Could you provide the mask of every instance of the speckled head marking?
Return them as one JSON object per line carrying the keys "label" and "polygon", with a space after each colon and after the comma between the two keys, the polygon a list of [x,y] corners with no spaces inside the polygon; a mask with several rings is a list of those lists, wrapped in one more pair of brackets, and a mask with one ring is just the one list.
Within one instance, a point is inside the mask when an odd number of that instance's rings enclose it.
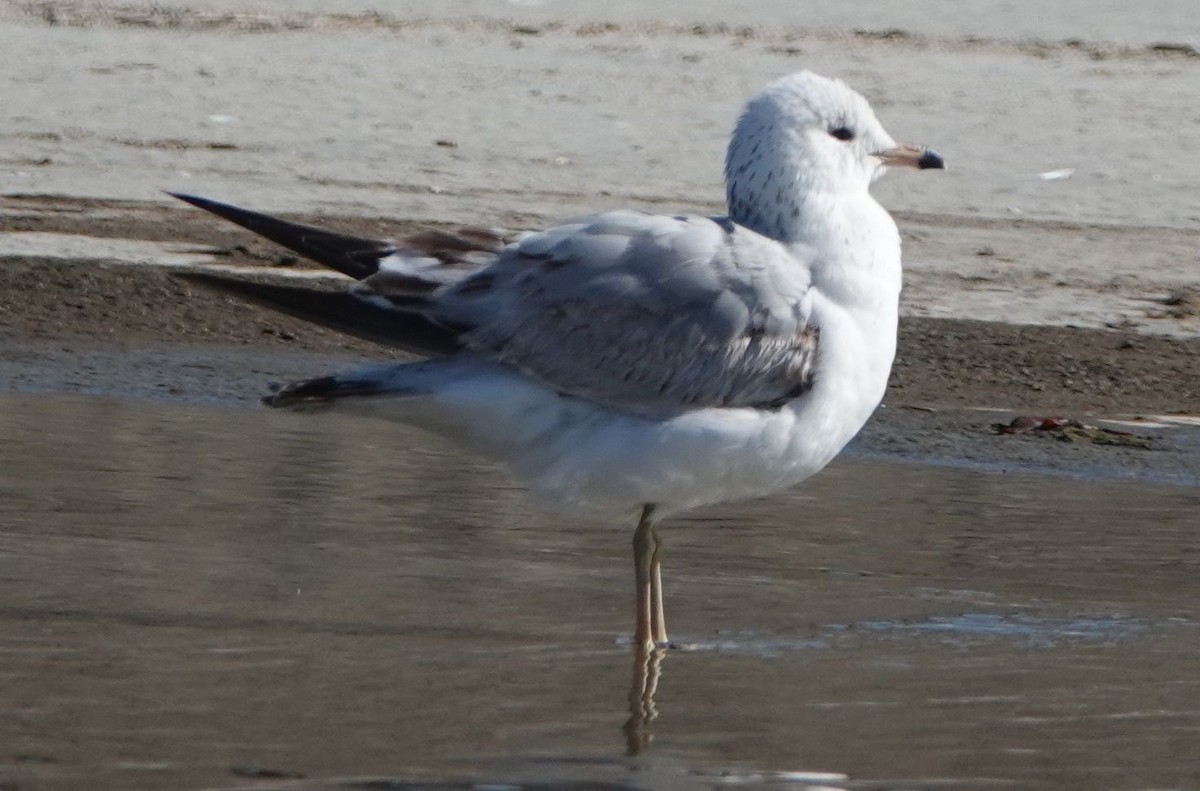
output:
{"label": "speckled head marking", "polygon": [[879,123],[865,98],[841,82],[808,72],[795,73],[770,84],[749,101],[735,129],[726,158],[726,179],[730,216],[736,222],[773,238],[789,241],[805,238],[806,208],[804,201],[832,194],[865,192],[884,167],[885,154],[899,150],[896,143]]}

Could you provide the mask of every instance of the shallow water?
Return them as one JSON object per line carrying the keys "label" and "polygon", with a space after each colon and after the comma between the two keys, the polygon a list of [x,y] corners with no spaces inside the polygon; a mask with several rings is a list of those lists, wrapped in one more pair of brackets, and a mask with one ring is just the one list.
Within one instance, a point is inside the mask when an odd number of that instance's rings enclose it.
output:
{"label": "shallow water", "polygon": [[846,460],[796,490],[772,499],[707,511],[665,525],[668,623],[681,648],[663,657],[652,710],[623,732],[630,711],[632,592],[628,530],[561,523],[530,511],[520,491],[493,470],[418,432],[328,416],[295,416],[257,410],[39,396],[0,397],[0,788],[470,788],[721,788],[1194,788],[1200,785],[1200,617],[1195,583],[1200,569],[1197,489],[1049,479]]}

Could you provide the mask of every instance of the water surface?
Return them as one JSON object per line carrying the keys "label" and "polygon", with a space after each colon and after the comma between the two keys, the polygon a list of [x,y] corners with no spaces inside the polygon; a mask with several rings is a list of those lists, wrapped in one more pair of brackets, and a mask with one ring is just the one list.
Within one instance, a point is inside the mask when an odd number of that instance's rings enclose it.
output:
{"label": "water surface", "polygon": [[464,788],[480,784],[551,788],[833,787],[838,788],[1195,788],[1200,781],[1200,631],[1195,583],[1200,570],[1199,491],[1187,488],[1036,478],[854,460],[840,462],[808,484],[772,499],[701,512],[665,525],[668,625],[683,648],[663,657],[652,710],[629,736],[632,605],[629,530],[563,523],[530,510],[519,489],[501,475],[420,432],[360,421],[230,408],[25,395],[0,397],[0,786],[20,788]]}

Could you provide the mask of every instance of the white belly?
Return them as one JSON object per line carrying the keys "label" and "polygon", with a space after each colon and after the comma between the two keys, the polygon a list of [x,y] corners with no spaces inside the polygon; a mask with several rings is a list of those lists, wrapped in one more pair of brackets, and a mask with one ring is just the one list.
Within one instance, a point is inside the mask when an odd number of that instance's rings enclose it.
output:
{"label": "white belly", "polygon": [[794,409],[786,407],[775,411],[708,409],[656,423],[637,418],[608,419],[594,425],[579,423],[563,430],[553,441],[524,449],[507,461],[540,502],[555,510],[593,518],[626,520],[645,504],[655,504],[660,516],[705,505],[760,496],[792,486],[825,466],[857,429],[846,428],[836,440],[825,431],[823,441],[813,442]]}

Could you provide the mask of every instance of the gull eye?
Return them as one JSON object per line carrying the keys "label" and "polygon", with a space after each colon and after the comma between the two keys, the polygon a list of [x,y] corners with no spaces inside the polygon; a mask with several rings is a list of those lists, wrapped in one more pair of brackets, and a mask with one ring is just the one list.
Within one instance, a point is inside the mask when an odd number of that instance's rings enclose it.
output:
{"label": "gull eye", "polygon": [[844,141],[849,141],[855,138],[854,132],[849,128],[845,126],[840,126],[830,130],[829,134],[839,140]]}

